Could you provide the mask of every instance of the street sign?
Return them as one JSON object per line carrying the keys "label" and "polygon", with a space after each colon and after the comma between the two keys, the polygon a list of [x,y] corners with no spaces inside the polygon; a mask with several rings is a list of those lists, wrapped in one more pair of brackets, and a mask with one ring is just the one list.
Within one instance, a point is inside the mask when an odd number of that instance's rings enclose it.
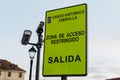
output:
{"label": "street sign", "polygon": [[87,75],[87,4],[79,4],[81,5],[69,6],[71,7],[62,8],[54,10],[47,11],[46,14],[46,20],[45,35],[44,52],[43,70],[43,76],[79,76],[83,76]]}

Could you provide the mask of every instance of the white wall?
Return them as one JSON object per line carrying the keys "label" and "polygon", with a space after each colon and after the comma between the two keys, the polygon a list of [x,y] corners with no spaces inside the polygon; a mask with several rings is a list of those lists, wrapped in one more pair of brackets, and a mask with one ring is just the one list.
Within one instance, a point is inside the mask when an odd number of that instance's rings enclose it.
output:
{"label": "white wall", "polygon": [[[21,71],[8,70],[6,71],[7,70],[2,71],[4,70],[0,70],[1,72],[0,80],[24,80],[25,74],[25,72]],[[19,73],[22,72],[22,76],[23,77],[19,78]],[[8,72],[11,72],[11,76],[9,78],[8,76]]]}

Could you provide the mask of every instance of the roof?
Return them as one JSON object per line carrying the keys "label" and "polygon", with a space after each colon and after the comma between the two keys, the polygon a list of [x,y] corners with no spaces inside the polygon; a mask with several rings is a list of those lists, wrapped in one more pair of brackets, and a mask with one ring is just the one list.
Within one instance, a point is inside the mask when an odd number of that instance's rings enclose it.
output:
{"label": "roof", "polygon": [[4,60],[0,59],[0,70],[11,70],[20,71],[27,72],[25,70],[17,66],[19,65],[15,64],[14,64],[6,60]]}

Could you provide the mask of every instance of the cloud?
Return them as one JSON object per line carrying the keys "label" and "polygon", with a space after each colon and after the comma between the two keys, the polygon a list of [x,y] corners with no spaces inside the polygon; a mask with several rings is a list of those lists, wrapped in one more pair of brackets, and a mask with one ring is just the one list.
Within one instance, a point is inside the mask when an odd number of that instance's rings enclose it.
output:
{"label": "cloud", "polygon": [[119,77],[120,71],[119,73],[120,67],[120,62],[115,60],[110,59],[98,58],[100,59],[96,59],[88,68],[89,72],[88,70],[88,74],[87,78],[89,78],[91,80],[102,80],[110,78]]}

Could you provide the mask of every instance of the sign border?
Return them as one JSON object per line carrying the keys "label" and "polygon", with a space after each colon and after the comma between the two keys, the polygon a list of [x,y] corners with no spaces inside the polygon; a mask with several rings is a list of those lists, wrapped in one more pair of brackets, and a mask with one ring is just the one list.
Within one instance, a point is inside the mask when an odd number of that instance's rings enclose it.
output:
{"label": "sign border", "polygon": [[[44,75],[44,65],[45,53],[44,55],[45,49],[45,41],[44,44],[43,57],[43,62],[42,71],[42,75],[45,77],[54,77],[67,76],[87,76],[87,59],[88,61],[87,56],[87,3],[82,3],[84,4],[80,4],[66,7],[55,9],[46,11],[45,17],[48,17],[47,16],[47,12],[49,12],[63,9],[68,8],[69,8],[82,5],[86,5],[86,26],[85,24],[86,28],[86,36],[85,34],[86,38],[86,64],[85,68],[86,66],[86,70],[85,74],[75,74],[71,75],[73,74],[69,74],[57,75],[58,74],[52,75]],[[45,30],[44,37],[46,34],[46,23],[45,26]],[[45,19],[45,24],[46,22],[46,18]]]}

